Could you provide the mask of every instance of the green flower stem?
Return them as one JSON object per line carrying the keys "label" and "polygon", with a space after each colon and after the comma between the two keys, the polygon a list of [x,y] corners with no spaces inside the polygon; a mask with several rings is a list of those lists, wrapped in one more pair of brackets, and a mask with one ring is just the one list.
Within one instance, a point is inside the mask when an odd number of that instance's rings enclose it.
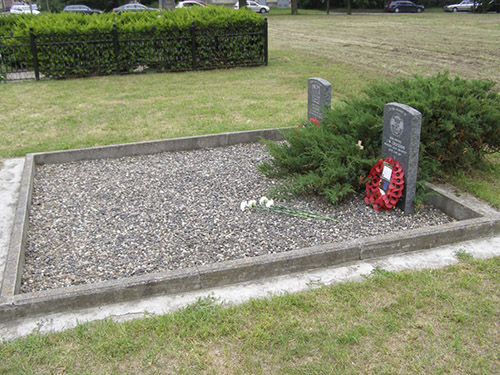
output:
{"label": "green flower stem", "polygon": [[274,205],[270,207],[262,206],[257,206],[251,207],[257,209],[277,212],[278,213],[284,214],[295,217],[306,218],[310,218],[323,220],[327,220],[336,222],[337,219],[308,211],[288,207],[279,205]]}

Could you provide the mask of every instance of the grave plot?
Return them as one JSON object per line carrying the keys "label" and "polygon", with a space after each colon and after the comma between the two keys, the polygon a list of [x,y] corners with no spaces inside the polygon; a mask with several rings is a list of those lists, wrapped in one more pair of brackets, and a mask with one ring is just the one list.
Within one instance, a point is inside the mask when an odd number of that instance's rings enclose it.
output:
{"label": "grave plot", "polygon": [[431,206],[425,206],[414,215],[405,215],[399,209],[388,212],[375,212],[365,204],[361,195],[349,202],[338,206],[324,203],[321,198],[311,196],[280,202],[288,207],[303,209],[331,217],[335,221],[296,217],[271,211],[240,210],[241,201],[267,196],[276,182],[258,173],[257,167],[267,156],[264,146],[258,143],[237,145],[219,148],[110,159],[105,159],[38,166],[36,170],[25,255],[21,292],[30,292],[206,265],[214,263],[285,252],[309,247],[447,223],[454,220]]}
{"label": "grave plot", "polygon": [[240,209],[242,200],[257,199],[267,193],[273,182],[262,177],[255,168],[266,156],[262,145],[257,143],[262,137],[277,140],[282,139],[277,129],[264,130],[230,133],[27,155],[0,296],[0,322],[4,323],[28,316],[86,308],[160,295],[171,295],[346,263],[385,255],[431,248],[487,236],[500,232],[500,219],[497,212],[474,202],[462,200],[442,188],[434,187],[425,209],[409,216],[399,209],[388,212],[376,212],[365,203],[362,195],[341,206],[331,206],[314,197],[299,198],[284,203],[289,206],[318,213],[336,220],[305,219],[266,211]]}

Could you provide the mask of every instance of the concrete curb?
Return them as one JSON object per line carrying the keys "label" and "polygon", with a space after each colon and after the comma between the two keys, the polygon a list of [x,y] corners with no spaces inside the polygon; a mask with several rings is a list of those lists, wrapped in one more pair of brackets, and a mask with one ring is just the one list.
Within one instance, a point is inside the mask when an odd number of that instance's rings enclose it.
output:
{"label": "concrete curb", "polygon": [[106,158],[118,158],[128,156],[153,154],[163,152],[171,152],[193,150],[207,148],[222,147],[236,144],[257,142],[263,138],[274,140],[282,140],[280,129],[264,129],[258,130],[222,133],[201,136],[185,137],[161,140],[132,143],[71,150],[41,153],[32,154],[36,164],[52,164]]}
{"label": "concrete curb", "polygon": [[2,286],[0,293],[0,311],[3,300],[14,295],[19,291],[24,263],[24,253],[31,201],[33,186],[33,180],[36,166],[32,155],[28,154],[26,157],[21,179],[21,185],[19,194],[18,203],[15,214],[8,251]]}
{"label": "concrete curb", "polygon": [[204,266],[97,283],[32,293],[18,294],[21,278],[34,172],[36,164],[58,163],[106,157],[119,157],[160,152],[198,149],[208,147],[221,147],[239,143],[255,142],[262,138],[280,139],[279,129],[229,133],[198,137],[189,137],[159,141],[27,155],[21,186],[21,190],[0,298],[0,322],[6,322],[25,317],[92,307],[113,303],[136,300],[146,297],[175,294],[215,287],[347,263],[359,260],[447,245],[500,233],[500,214],[476,200],[457,196],[441,187],[430,186],[433,192],[428,201],[459,221],[449,224],[345,242],[328,244],[293,251],[213,264]]}
{"label": "concrete curb", "polygon": [[25,158],[14,158],[0,161],[0,289],[3,278],[10,240],[18,199],[20,184],[25,161]]}

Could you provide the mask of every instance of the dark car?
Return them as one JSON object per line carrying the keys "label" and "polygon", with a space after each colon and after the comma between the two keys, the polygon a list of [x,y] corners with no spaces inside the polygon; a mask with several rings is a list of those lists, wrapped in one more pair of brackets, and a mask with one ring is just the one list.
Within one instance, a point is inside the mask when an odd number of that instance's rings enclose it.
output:
{"label": "dark car", "polygon": [[126,4],[119,7],[113,9],[112,11],[118,14],[129,11],[133,12],[146,11],[155,11],[159,12],[161,11],[157,8],[150,8],[138,3],[134,3],[130,4]]}
{"label": "dark car", "polygon": [[97,14],[102,13],[102,11],[97,9],[93,9],[85,5],[69,5],[64,7],[63,12],[71,12],[87,14],[92,14],[96,13]]}
{"label": "dark car", "polygon": [[390,1],[390,2],[386,4],[385,8],[384,8],[386,12],[395,12],[393,13],[407,12],[420,13],[424,11],[424,6],[422,5],[415,4],[414,2],[410,1],[404,1],[401,0],[397,1]]}

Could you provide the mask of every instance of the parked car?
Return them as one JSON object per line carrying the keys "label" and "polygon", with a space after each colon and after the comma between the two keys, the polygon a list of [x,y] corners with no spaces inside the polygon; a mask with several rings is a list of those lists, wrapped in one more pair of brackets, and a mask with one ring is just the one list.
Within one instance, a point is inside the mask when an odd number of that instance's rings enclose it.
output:
{"label": "parked car", "polygon": [[38,10],[36,5],[29,6],[31,5],[25,5],[13,4],[10,9],[10,13],[15,14],[30,14],[37,15],[41,12]]}
{"label": "parked car", "polygon": [[391,1],[387,3],[384,9],[387,12],[395,12],[393,13],[407,12],[420,13],[424,11],[425,7],[422,5],[415,4],[414,2],[410,1],[396,0],[398,1]]}
{"label": "parked car", "polygon": [[[500,0],[491,0],[488,4],[488,8],[485,10],[488,12],[494,12],[499,13],[500,11]],[[483,4],[482,4],[477,7],[478,12],[482,12],[483,10]]]}
{"label": "parked car", "polygon": [[[268,6],[264,5],[262,5],[254,1],[251,1],[247,0],[246,3],[246,7],[253,10],[258,13],[265,13],[269,12],[270,8]],[[239,9],[239,2],[237,1],[234,6],[233,8],[236,10]]]}
{"label": "parked car", "polygon": [[127,11],[135,12],[144,11],[155,11],[159,12],[161,11],[157,8],[153,8],[147,7],[139,3],[134,3],[130,4],[126,4],[116,8],[113,8],[112,12],[119,14],[120,14]]}
{"label": "parked car", "polygon": [[454,4],[443,6],[443,10],[447,12],[456,12],[454,13],[461,11],[473,11],[475,6],[476,8],[482,4],[477,1],[475,3],[471,0],[463,0],[462,2]]}
{"label": "parked car", "polygon": [[97,14],[102,13],[102,10],[94,9],[91,8],[85,5],[69,5],[64,7],[63,12],[71,12],[88,14],[92,14],[97,13]]}
{"label": "parked car", "polygon": [[206,7],[207,5],[207,4],[200,1],[190,0],[186,0],[188,1],[181,1],[177,4],[175,8],[179,8],[196,7]]}

